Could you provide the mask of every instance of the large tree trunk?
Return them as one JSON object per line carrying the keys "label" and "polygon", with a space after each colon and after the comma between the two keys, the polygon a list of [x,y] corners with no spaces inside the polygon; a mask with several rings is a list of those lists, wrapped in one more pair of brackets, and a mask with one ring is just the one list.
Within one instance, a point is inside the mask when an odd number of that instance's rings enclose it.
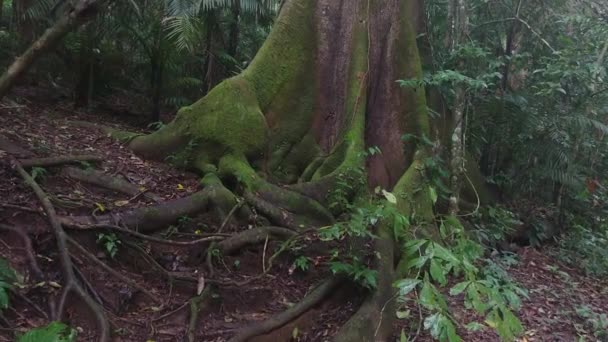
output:
{"label": "large tree trunk", "polygon": [[45,31],[42,36],[29,47],[24,54],[17,58],[0,79],[0,100],[4,97],[21,75],[25,73],[34,62],[46,51],[54,47],[67,33],[81,25],[96,12],[96,9],[103,0],[82,0],[71,8],[52,26]]}
{"label": "large tree trunk", "polygon": [[[136,153],[149,158],[162,159],[170,155],[188,162],[190,167],[221,181],[232,191],[243,193],[248,202],[262,213],[285,223],[293,227],[309,226],[312,220],[294,221],[291,216],[312,216],[316,222],[329,221],[341,208],[331,207],[333,189],[339,184],[350,183],[346,196],[351,200],[378,186],[393,191],[398,200],[396,206],[405,215],[416,214],[417,223],[434,225],[433,205],[429,193],[425,172],[425,160],[431,153],[424,144],[413,142],[403,144],[403,134],[431,137],[424,89],[400,88],[395,80],[422,77],[415,29],[421,25],[420,0],[288,0],[284,4],[279,18],[267,40],[249,67],[241,74],[222,82],[196,103],[181,109],[174,121],[154,134],[137,137],[129,145]],[[399,251],[394,248],[393,234],[382,224],[377,227],[376,249],[377,253],[378,285],[374,292],[336,336],[337,341],[384,341],[390,337],[394,297],[393,280],[404,275],[398,266]],[[367,147],[378,147],[382,153],[363,158]]]}

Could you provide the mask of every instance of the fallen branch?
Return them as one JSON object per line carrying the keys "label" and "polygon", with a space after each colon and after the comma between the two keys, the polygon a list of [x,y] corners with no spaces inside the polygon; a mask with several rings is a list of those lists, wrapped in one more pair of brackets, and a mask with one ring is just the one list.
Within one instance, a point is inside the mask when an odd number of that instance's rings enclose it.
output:
{"label": "fallen branch", "polygon": [[119,272],[115,270],[100,260],[94,255],[88,251],[74,239],[68,236],[66,236],[68,242],[72,244],[79,252],[99,266],[107,272],[116,278],[122,281],[143,293],[151,299],[157,303],[163,304],[158,295],[153,294],[146,289],[135,281],[125,276]]}
{"label": "fallen branch", "polygon": [[40,167],[46,167],[62,165],[67,164],[72,164],[82,162],[98,162],[103,161],[103,157],[91,155],[74,155],[72,156],[66,156],[43,158],[39,158],[23,159],[19,161],[23,168]]}
{"label": "fallen branch", "polygon": [[38,213],[40,212],[36,209],[31,208],[23,206],[6,203],[0,203],[0,208],[2,208],[18,210],[34,213]]}
{"label": "fallen branch", "polygon": [[67,236],[58,219],[54,208],[45,192],[40,187],[37,183],[15,158],[12,162],[14,168],[21,176],[24,180],[26,184],[30,186],[38,198],[46,214],[56,239],[57,246],[65,282],[65,284],[61,299],[53,318],[56,319],[61,319],[67,297],[70,291],[74,290],[77,294],[93,312],[98,322],[99,334],[99,342],[110,342],[110,331],[108,322],[103,311],[87,293],[82,288],[76,280],[71,259],[69,255],[67,243]]}
{"label": "fallen branch", "polygon": [[67,167],[62,170],[62,173],[66,176],[79,181],[84,182],[132,196],[134,196],[134,200],[137,196],[143,196],[155,202],[159,203],[163,201],[163,198],[147,191],[143,191],[137,186],[121,178],[112,176],[100,171],[89,169],[90,170],[85,170],[74,167]]}
{"label": "fallen branch", "polygon": [[254,323],[244,328],[228,342],[243,342],[248,340],[253,337],[268,333],[292,321],[317,305],[329,295],[341,282],[338,278],[333,277],[318,285],[313,291],[297,304],[290,308],[264,321]]}

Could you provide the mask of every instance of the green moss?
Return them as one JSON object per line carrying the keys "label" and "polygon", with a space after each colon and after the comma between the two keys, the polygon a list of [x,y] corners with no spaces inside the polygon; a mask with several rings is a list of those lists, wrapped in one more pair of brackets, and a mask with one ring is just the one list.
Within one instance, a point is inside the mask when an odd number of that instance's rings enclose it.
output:
{"label": "green moss", "polygon": [[[314,28],[315,26],[314,17],[315,1],[311,0],[286,2],[281,11],[281,15],[275,24],[271,33],[248,68],[242,74],[253,86],[263,112],[267,112],[273,102],[280,98],[286,87],[294,87],[293,81],[301,77],[302,73],[313,74],[316,37]],[[292,95],[298,97],[297,93]]]}
{"label": "green moss", "polygon": [[422,226],[433,225],[434,221],[433,203],[430,197],[430,191],[428,182],[424,174],[423,153],[419,152],[414,161],[397,183],[393,189],[393,192],[398,199],[397,206],[398,210],[404,215],[414,217],[415,221]]}
{"label": "green moss", "polygon": [[[419,79],[423,77],[422,66],[418,49],[415,29],[412,25],[410,15],[400,15],[401,38],[398,49],[400,56],[399,60],[400,64],[398,67],[401,72],[400,76],[404,79]],[[426,101],[425,88],[403,88],[406,106],[406,111],[402,117],[402,127],[406,127],[406,133],[411,133],[418,136],[430,136],[430,126]],[[408,1],[401,1],[401,13],[407,13],[408,5]]]}
{"label": "green moss", "polygon": [[125,144],[129,143],[134,139],[138,137],[143,136],[143,134],[130,132],[126,131],[117,130],[113,130],[109,133],[112,138],[113,138],[117,140],[122,143],[126,143]]}
{"label": "green moss", "polygon": [[269,128],[268,160],[266,164],[266,170],[281,180],[295,180],[303,168],[299,166],[300,162],[309,163],[315,158],[310,154],[301,154],[297,165],[293,165],[294,158],[287,158],[293,150],[299,146],[311,127],[314,109],[316,88],[315,73],[315,57],[316,42],[314,28],[314,1],[306,0],[302,1],[286,3],[281,15],[271,34],[243,75],[245,79],[249,80],[256,92],[261,108],[265,115]]}
{"label": "green moss", "polygon": [[256,191],[262,180],[259,176],[243,156],[240,156],[231,154],[227,154],[220,159],[218,166],[219,176],[224,179],[235,176],[238,182],[245,186],[245,188],[251,191]]}

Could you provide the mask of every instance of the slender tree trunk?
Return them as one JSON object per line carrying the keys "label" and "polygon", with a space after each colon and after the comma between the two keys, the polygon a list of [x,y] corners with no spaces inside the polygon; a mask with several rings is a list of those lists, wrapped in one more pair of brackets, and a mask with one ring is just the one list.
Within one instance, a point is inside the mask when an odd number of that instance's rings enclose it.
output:
{"label": "slender tree trunk", "polygon": [[80,70],[79,77],[75,91],[75,107],[85,107],[88,111],[90,104],[93,92],[94,78],[94,70],[93,39],[91,29],[87,28],[82,34],[79,57]]}
{"label": "slender tree trunk", "polygon": [[[457,215],[459,211],[460,194],[465,173],[465,155],[464,124],[466,105],[466,86],[462,84],[456,84],[455,95],[453,110],[454,130],[452,134],[451,149],[451,188],[452,194],[449,200],[449,213],[452,215]],[[452,52],[456,50],[458,44],[464,43],[468,32],[468,15],[465,0],[452,0],[452,9],[454,14],[452,18],[452,33],[451,45]],[[459,62],[461,70],[464,66],[464,61]]]}
{"label": "slender tree trunk", "polygon": [[233,57],[236,58],[239,40],[240,30],[240,17],[241,11],[240,4],[240,0],[234,0],[232,8],[232,21],[230,27],[230,34],[228,48],[228,54]]}
{"label": "slender tree trunk", "polygon": [[81,25],[95,13],[99,5],[104,0],[82,0],[66,13],[52,26],[46,30],[40,38],[36,41],[19,57],[10,66],[0,79],[0,100],[4,97],[15,83],[44,52],[54,47],[69,32]]}
{"label": "slender tree trunk", "polygon": [[163,61],[158,56],[153,64],[151,88],[152,98],[152,106],[151,115],[149,120],[151,123],[161,121],[160,113],[161,114],[162,91],[163,73]]}
{"label": "slender tree trunk", "polygon": [[163,29],[160,22],[156,28],[154,44],[152,48],[150,64],[151,69],[150,72],[150,96],[152,103],[149,120],[151,123],[160,121],[161,106],[162,98],[162,77],[164,66],[165,55],[163,45]]}
{"label": "slender tree trunk", "polygon": [[2,24],[3,18],[3,12],[4,0],[0,0],[0,25]]}
{"label": "slender tree trunk", "polygon": [[207,17],[207,42],[206,46],[207,52],[207,59],[204,79],[206,86],[206,92],[210,91],[215,86],[225,77],[225,69],[218,59],[218,55],[223,47],[223,39],[221,31],[218,23],[216,11],[211,11]]}
{"label": "slender tree trunk", "polygon": [[33,34],[34,32],[32,23],[29,19],[26,14],[27,10],[30,8],[32,1],[30,0],[13,0],[13,13],[14,17],[15,29],[18,34],[23,42],[30,42],[34,39]]}

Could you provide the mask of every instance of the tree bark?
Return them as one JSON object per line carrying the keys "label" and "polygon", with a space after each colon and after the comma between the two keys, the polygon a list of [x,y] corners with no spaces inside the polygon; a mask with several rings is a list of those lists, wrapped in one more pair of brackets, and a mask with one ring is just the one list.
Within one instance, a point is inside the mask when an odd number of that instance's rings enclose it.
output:
{"label": "tree bark", "polygon": [[32,41],[34,37],[33,36],[34,31],[33,28],[33,24],[26,14],[32,3],[32,0],[13,0],[13,21],[15,26],[15,30],[19,35],[22,41],[28,43]]}
{"label": "tree bark", "polygon": [[[456,84],[455,95],[453,110],[454,129],[452,133],[450,170],[451,168],[451,189],[452,193],[449,200],[449,213],[456,216],[459,212],[460,194],[465,173],[465,146],[464,125],[466,105],[466,85],[462,84]],[[453,12],[451,27],[452,29],[451,50],[455,51],[459,44],[464,43],[468,33],[468,28],[469,22],[466,4],[466,0],[451,0],[452,14]],[[464,61],[460,61],[458,66],[462,69],[464,66]]]}
{"label": "tree bark", "polygon": [[228,54],[236,59],[237,50],[239,41],[240,29],[240,17],[241,11],[240,4],[240,0],[234,0],[231,10],[232,12],[232,16],[230,28],[228,49],[227,50]]}
{"label": "tree bark", "polygon": [[[189,166],[223,185],[225,189],[241,195],[256,207],[258,213],[296,227],[316,227],[320,221],[330,221],[345,209],[336,204],[336,192],[343,200],[351,203],[371,195],[368,190],[378,187],[395,193],[397,210],[407,216],[415,215],[421,233],[433,238],[434,213],[425,166],[431,152],[425,144],[413,142],[403,144],[404,134],[431,137],[431,124],[428,117],[425,89],[400,88],[395,80],[422,78],[421,64],[415,32],[422,17],[420,0],[286,0],[270,35],[250,65],[241,74],[221,82],[195,103],[180,110],[175,120],[153,134],[134,138],[128,146],[143,157],[162,159],[171,156],[186,160]],[[390,337],[394,298],[393,281],[405,275],[394,261],[400,258],[393,232],[382,222],[375,228],[378,239],[374,240],[379,285],[337,335],[336,341],[385,341]],[[377,147],[382,153],[366,156],[368,147]],[[305,216],[311,219],[295,221],[294,216]]]}
{"label": "tree bark", "polygon": [[0,79],[0,100],[4,97],[15,83],[44,52],[52,48],[69,32],[82,24],[94,14],[99,6],[105,0],[82,0],[68,11],[52,26],[45,31],[41,37],[37,40],[19,57],[12,63]]}

